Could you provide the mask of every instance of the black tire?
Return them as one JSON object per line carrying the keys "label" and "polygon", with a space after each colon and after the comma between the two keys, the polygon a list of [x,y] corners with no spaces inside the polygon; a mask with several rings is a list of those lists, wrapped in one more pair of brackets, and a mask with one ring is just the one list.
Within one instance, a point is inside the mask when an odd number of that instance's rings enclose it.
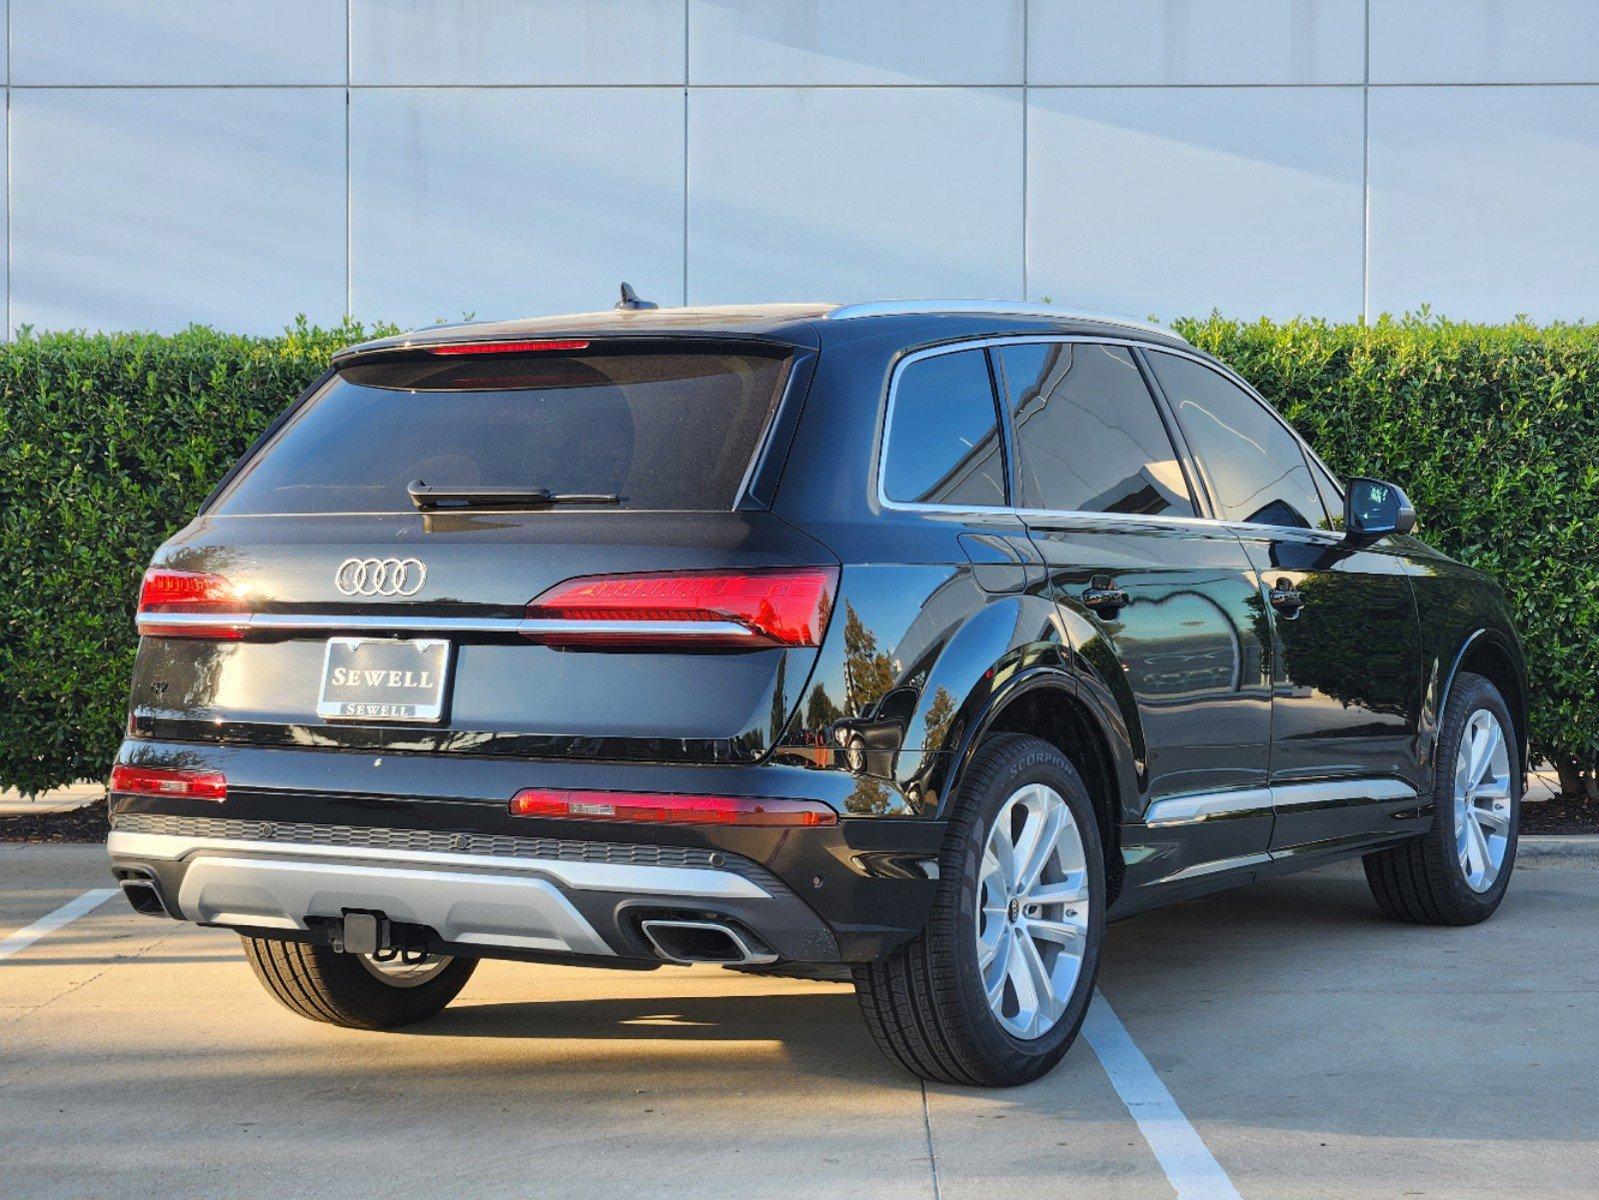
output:
{"label": "black tire", "polygon": [[[1077,770],[1056,748],[1035,737],[1002,733],[983,742],[960,782],[940,860],[939,882],[926,928],[917,938],[882,961],[854,968],[855,987],[868,1027],[887,1057],[928,1080],[965,1085],[1012,1086],[1035,1080],[1056,1065],[1076,1038],[1092,996],[1104,930],[1105,880],[1103,856],[1094,806]],[[1012,1036],[994,1015],[983,993],[975,933],[980,859],[991,824],[1006,801],[1023,785],[1045,783],[1065,799],[1082,837],[1089,897],[1089,917],[1079,977],[1062,1014],[1050,1031],[1031,1041]]]}
{"label": "black tire", "polygon": [[[1434,816],[1428,832],[1392,847],[1364,856],[1367,880],[1380,909],[1393,920],[1415,924],[1462,926],[1482,922],[1493,914],[1503,899],[1514,865],[1518,837],[1521,794],[1524,783],[1515,726],[1503,697],[1489,679],[1463,671],[1453,683],[1440,727],[1433,794]],[[1498,720],[1509,756],[1510,810],[1503,861],[1494,882],[1483,893],[1471,889],[1457,852],[1454,822],[1454,763],[1470,716],[1484,709]]]}
{"label": "black tire", "polygon": [[243,936],[244,951],[257,977],[270,994],[292,1012],[303,1017],[348,1028],[375,1030],[394,1028],[422,1021],[439,1013],[460,993],[476,967],[477,959],[453,958],[436,974],[422,982],[403,987],[379,978],[355,955],[338,953],[326,946]]}

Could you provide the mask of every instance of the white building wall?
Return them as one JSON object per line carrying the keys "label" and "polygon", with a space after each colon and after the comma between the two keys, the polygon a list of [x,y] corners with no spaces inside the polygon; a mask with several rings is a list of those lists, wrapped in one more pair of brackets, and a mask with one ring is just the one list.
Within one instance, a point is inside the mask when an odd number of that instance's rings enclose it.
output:
{"label": "white building wall", "polygon": [[1599,4],[1584,0],[144,0],[0,0],[7,27],[4,287],[10,327],[174,330],[192,321],[271,332],[301,313],[323,324],[351,315],[410,324],[604,307],[622,277],[662,303],[960,295],[1041,298],[1169,318],[1185,314],[1356,316],[1418,308],[1465,318],[1599,319]]}

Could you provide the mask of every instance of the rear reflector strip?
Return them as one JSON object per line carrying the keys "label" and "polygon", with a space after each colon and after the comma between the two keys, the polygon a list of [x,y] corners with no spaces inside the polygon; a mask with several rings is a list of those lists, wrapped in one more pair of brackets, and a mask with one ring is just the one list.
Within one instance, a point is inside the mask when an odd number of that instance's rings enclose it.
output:
{"label": "rear reflector strip", "polygon": [[125,764],[118,764],[113,767],[110,780],[110,791],[116,792],[213,801],[221,801],[226,799],[226,778],[221,772],[149,767]]}
{"label": "rear reflector strip", "polygon": [[689,825],[714,825],[808,827],[837,825],[837,813],[824,803],[812,800],[689,794],[667,794],[528,788],[517,793],[510,802],[511,815],[594,821],[662,823]]}
{"label": "rear reflector strip", "polygon": [[818,647],[831,613],[839,573],[834,566],[736,571],[697,571],[576,577],[555,585],[528,603],[523,635],[552,645],[783,647]]}
{"label": "rear reflector strip", "polygon": [[427,347],[429,353],[443,356],[583,350],[591,344],[586,340],[558,340],[483,342],[431,346]]}

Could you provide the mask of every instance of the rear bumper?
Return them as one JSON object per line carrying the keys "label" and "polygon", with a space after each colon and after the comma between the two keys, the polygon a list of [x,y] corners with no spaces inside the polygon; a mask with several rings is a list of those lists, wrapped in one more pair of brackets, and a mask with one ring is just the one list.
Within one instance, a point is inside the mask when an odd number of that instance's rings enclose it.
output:
{"label": "rear bumper", "polygon": [[459,851],[426,847],[441,840],[418,831],[340,826],[313,826],[146,814],[119,817],[107,843],[117,873],[151,880],[169,916],[265,934],[321,937],[348,912],[373,912],[422,931],[441,947],[491,956],[549,955],[659,962],[661,957],[640,929],[649,919],[716,920],[749,935],[752,947],[769,957],[798,962],[838,962],[838,943],[820,918],[777,878],[755,864],[713,852],[686,853],[679,848],[545,839],[458,837]]}
{"label": "rear bumper", "polygon": [[[584,951],[587,958],[630,966],[633,953],[660,960],[634,926],[647,905],[733,916],[787,962],[866,962],[880,958],[921,931],[931,902],[945,824],[911,817],[852,816],[836,789],[849,776],[788,765],[714,767],[557,761],[450,753],[387,753],[379,757],[342,750],[128,739],[118,759],[123,762],[221,771],[229,782],[223,803],[113,792],[109,802],[115,866],[153,877],[169,910],[185,919],[246,926],[214,917],[242,911],[234,900],[211,902],[195,883],[185,902],[185,877],[201,859],[244,859],[280,898],[274,915],[297,924],[269,923],[247,927],[301,938],[307,916],[337,916],[333,893],[370,891],[372,875],[353,871],[331,887],[329,871],[252,865],[260,860],[367,868],[385,872],[488,873],[487,895],[542,897],[541,913],[559,910],[542,886],[516,890],[504,877],[537,881],[578,912],[611,953]],[[811,828],[655,825],[512,817],[507,801],[524,786],[822,798],[846,814],[837,825]],[[467,933],[552,938],[554,918],[503,929],[468,911]],[[226,896],[220,878],[243,879],[246,868],[207,863],[200,876],[211,895]],[[455,944],[509,957],[533,955],[502,939]],[[585,935],[563,926],[567,945],[594,945]],[[288,910],[309,899],[333,913]],[[412,892],[438,880],[427,876],[407,883]],[[274,916],[271,900],[261,899],[259,915]]]}

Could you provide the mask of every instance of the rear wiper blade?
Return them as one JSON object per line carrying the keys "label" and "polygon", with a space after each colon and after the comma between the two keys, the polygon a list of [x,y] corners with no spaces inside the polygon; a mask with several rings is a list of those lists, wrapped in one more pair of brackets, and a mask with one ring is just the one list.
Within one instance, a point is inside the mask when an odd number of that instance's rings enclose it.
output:
{"label": "rear wiper blade", "polygon": [[445,485],[432,486],[419,479],[407,485],[407,492],[414,506],[421,511],[462,508],[538,508],[570,504],[616,504],[621,498],[615,493],[555,493],[546,488],[510,486]]}

